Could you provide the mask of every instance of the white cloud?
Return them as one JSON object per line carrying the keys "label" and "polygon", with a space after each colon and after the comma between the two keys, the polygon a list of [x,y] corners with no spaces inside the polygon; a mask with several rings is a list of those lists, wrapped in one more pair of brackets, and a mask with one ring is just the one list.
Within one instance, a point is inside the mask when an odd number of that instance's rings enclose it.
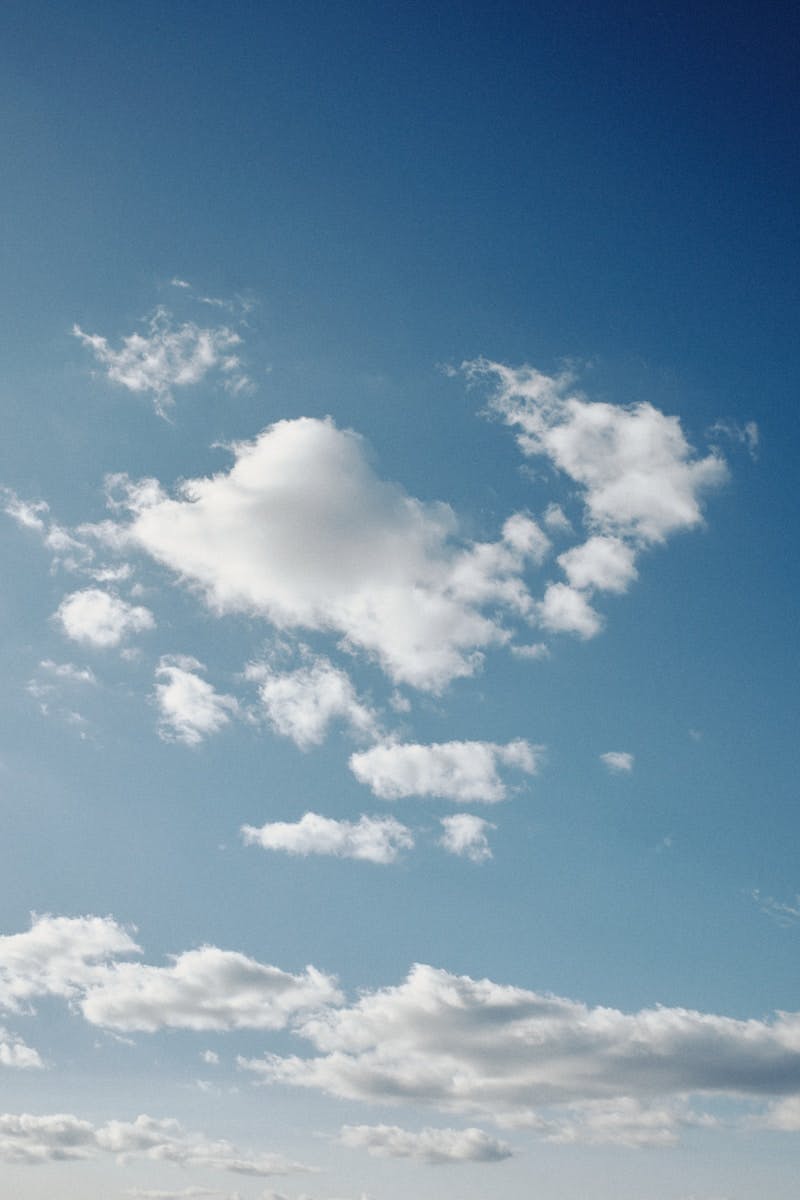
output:
{"label": "white cloud", "polygon": [[444,831],[440,843],[449,853],[467,858],[476,863],[485,861],[493,857],[488,843],[487,831],[497,827],[481,818],[471,814],[459,813],[440,819]]}
{"label": "white cloud", "polygon": [[42,1069],[44,1064],[38,1052],[33,1048],[29,1046],[20,1038],[2,1027],[0,1027],[0,1067],[20,1069]]}
{"label": "white cloud", "polygon": [[310,967],[295,975],[236,952],[207,945],[172,957],[171,965],[162,967],[116,959],[142,952],[129,933],[111,918],[75,917],[34,917],[29,932],[0,937],[0,1006],[14,1012],[29,1011],[33,999],[50,995],[64,998],[92,1024],[125,1032],[178,1028],[197,1030],[276,1029],[284,1027],[294,1013],[337,1002],[341,998],[332,978]]}
{"label": "white cloud", "polygon": [[395,1126],[346,1125],[341,1128],[340,1142],[349,1148],[366,1149],[370,1154],[380,1157],[415,1158],[434,1165],[463,1162],[496,1162],[510,1157],[513,1152],[509,1145],[476,1128],[459,1129],[443,1128],[427,1128],[414,1132]]}
{"label": "white cloud", "polygon": [[548,528],[555,533],[572,533],[572,525],[560,505],[554,503],[550,503],[545,510],[543,517],[543,521]]}
{"label": "white cloud", "polygon": [[459,539],[457,519],[448,504],[423,503],[375,476],[363,442],[354,432],[338,430],[331,420],[301,419],[277,422],[250,442],[233,445],[234,466],[211,477],[185,480],[171,499],[153,479],[134,484],[115,476],[117,510],[128,507],[130,523],[104,522],[94,534],[119,547],[139,547],[200,591],[214,612],[257,614],[284,630],[310,629],[335,633],[348,649],[360,649],[376,659],[394,681],[437,692],[454,678],[474,673],[486,647],[509,640],[499,614],[526,617],[533,605],[523,581],[524,570],[541,556],[546,539],[531,519],[519,513],[506,520],[499,542],[475,544]]}
{"label": "white cloud", "polygon": [[513,656],[534,661],[545,659],[550,657],[550,648],[544,643],[540,642],[531,644],[511,644],[510,649]]}
{"label": "white cloud", "polygon": [[689,1120],[710,1124],[709,1115],[688,1116],[682,1106],[686,1096],[718,1096],[765,1101],[800,1094],[800,1013],[780,1013],[772,1020],[741,1020],[679,1008],[656,1007],[630,1013],[468,977],[418,964],[401,985],[367,992],[349,1006],[319,1013],[299,1022],[297,1030],[317,1051],[312,1058],[270,1056],[259,1060],[240,1060],[240,1065],[270,1080],[316,1089],[349,1100],[430,1106],[445,1113],[478,1114],[510,1127],[525,1127],[557,1140],[617,1141],[623,1144],[670,1141],[675,1128]]}
{"label": "white cloud", "polygon": [[78,667],[71,663],[58,663],[52,660],[47,659],[41,661],[39,665],[40,669],[65,682],[78,684],[97,685],[97,679],[90,667]]}
{"label": "white cloud", "polygon": [[633,753],[622,751],[610,751],[600,755],[600,759],[612,773],[630,773],[633,769],[635,760]]}
{"label": "white cloud", "polygon": [[528,774],[535,773],[542,748],[519,738],[505,745],[478,741],[458,741],[431,744],[397,743],[379,744],[365,751],[351,755],[349,765],[356,778],[383,799],[393,800],[410,796],[433,796],[461,802],[477,802],[492,803],[505,799],[508,787],[499,774],[499,767],[514,768]]}
{"label": "white cloud", "polygon": [[309,811],[296,823],[280,822],[269,823],[259,828],[244,825],[241,831],[246,844],[260,846],[265,849],[285,852],[294,855],[327,855],[386,864],[396,861],[401,851],[414,847],[412,831],[393,818],[370,817],[362,815],[357,822],[331,819]]}
{"label": "white cloud", "polygon": [[322,743],[332,722],[340,719],[355,733],[372,738],[378,735],[378,727],[375,713],[359,699],[349,676],[320,655],[306,665],[289,672],[276,671],[265,663],[253,663],[247,668],[246,677],[258,682],[260,699],[270,723],[276,732],[293,740],[303,750]]}
{"label": "white cloud", "polygon": [[639,545],[662,542],[670,534],[702,523],[701,494],[727,479],[727,467],[716,453],[698,459],[687,441],[677,417],[667,416],[648,402],[623,406],[589,401],[572,388],[572,379],[566,373],[552,378],[530,367],[515,369],[485,360],[464,364],[469,375],[490,375],[497,386],[490,405],[516,432],[520,447],[527,456],[543,456],[582,488],[589,527],[600,533],[631,539]]}
{"label": "white cloud", "polygon": [[630,584],[639,576],[634,564],[635,553],[632,547],[618,538],[606,536],[593,536],[584,543],[574,547],[559,556],[558,560],[573,588],[602,590],[617,593],[625,592]]}
{"label": "white cloud", "polygon": [[114,594],[95,588],[88,588],[70,594],[63,599],[55,615],[67,636],[73,640],[99,648],[108,648],[117,646],[129,635],[152,629],[156,625],[153,615],[147,607],[131,605]]}
{"label": "white cloud", "polygon": [[213,1050],[208,1049],[203,1051],[201,1057],[203,1062],[209,1065],[218,1065],[220,1061],[219,1055]]}
{"label": "white cloud", "polygon": [[541,625],[549,631],[573,633],[587,640],[598,634],[602,628],[602,620],[598,613],[593,609],[582,592],[562,583],[552,583],[547,586],[543,599],[538,605],[538,615]]}
{"label": "white cloud", "polygon": [[[105,1152],[115,1155],[122,1162],[139,1158],[260,1177],[286,1174],[310,1169],[277,1154],[247,1153],[226,1140],[210,1140],[201,1134],[185,1130],[176,1120],[154,1118],[143,1114],[130,1121],[111,1120],[100,1127],[70,1114],[49,1114],[43,1115],[0,1113],[0,1162],[34,1165],[50,1161],[62,1162],[95,1159]],[[202,1195],[210,1193],[190,1190],[177,1195]]]}
{"label": "white cloud", "polygon": [[198,384],[213,370],[218,370],[236,391],[245,382],[235,350],[241,343],[240,336],[227,327],[203,328],[191,321],[174,327],[169,311],[159,307],[150,319],[145,334],[133,333],[123,338],[119,349],[112,348],[107,339],[101,335],[85,333],[77,324],[73,328],[73,333],[105,369],[109,379],[135,393],[150,394],[157,410],[162,416],[172,403],[172,389]]}
{"label": "white cloud", "polygon": [[156,671],[155,697],[160,713],[159,733],[164,740],[181,742],[193,746],[200,744],[205,738],[221,730],[238,711],[238,703],[234,697],[219,693],[197,673],[205,668],[196,659],[184,656],[162,656]]}

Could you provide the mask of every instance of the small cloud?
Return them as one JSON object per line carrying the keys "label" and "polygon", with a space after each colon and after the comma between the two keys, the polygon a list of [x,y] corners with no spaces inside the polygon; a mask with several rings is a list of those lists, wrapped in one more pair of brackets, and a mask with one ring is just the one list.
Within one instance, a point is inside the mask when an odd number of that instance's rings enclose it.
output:
{"label": "small cloud", "polygon": [[551,652],[549,647],[546,643],[540,642],[532,644],[511,644],[510,648],[513,656],[518,658],[532,660],[541,660],[551,657]]}
{"label": "small cloud", "polygon": [[72,640],[101,649],[116,647],[130,634],[142,632],[154,628],[155,622],[152,612],[145,607],[131,605],[115,594],[96,588],[87,588],[70,594],[63,599],[55,615],[66,635]]}
{"label": "small cloud", "polygon": [[323,855],[388,864],[396,861],[401,851],[415,846],[412,831],[393,818],[361,816],[357,822],[339,821],[309,811],[297,822],[272,822],[258,828],[246,825],[240,830],[245,844],[305,857],[309,855]]}
{"label": "small cloud", "polygon": [[710,427],[709,432],[720,434],[733,442],[743,445],[752,459],[757,460],[760,440],[760,432],[757,423],[751,420],[741,424],[734,421],[720,420]]}
{"label": "small cloud", "polygon": [[218,1065],[220,1061],[219,1055],[214,1050],[207,1049],[201,1053],[201,1057],[202,1061],[209,1065]]}
{"label": "small cloud", "polygon": [[471,814],[461,813],[441,818],[440,822],[444,831],[439,843],[448,853],[467,858],[476,864],[492,858],[492,852],[488,844],[487,831],[496,829],[495,825],[486,820]]}
{"label": "small cloud", "polygon": [[560,506],[556,503],[552,503],[547,506],[543,515],[543,520],[548,529],[555,533],[571,533],[573,529],[572,525]]}
{"label": "small cloud", "polygon": [[780,901],[770,896],[762,896],[759,889],[752,889],[751,896],[761,911],[767,915],[782,927],[790,927],[800,921],[800,893],[796,894],[791,901]]}
{"label": "small cloud", "polygon": [[191,285],[188,281],[182,279],[177,277],[173,277],[170,282],[172,286],[181,289],[190,289]]}
{"label": "small cloud", "polygon": [[634,756],[632,753],[623,751],[610,751],[599,755],[600,759],[611,773],[628,773],[632,772],[634,765]]}

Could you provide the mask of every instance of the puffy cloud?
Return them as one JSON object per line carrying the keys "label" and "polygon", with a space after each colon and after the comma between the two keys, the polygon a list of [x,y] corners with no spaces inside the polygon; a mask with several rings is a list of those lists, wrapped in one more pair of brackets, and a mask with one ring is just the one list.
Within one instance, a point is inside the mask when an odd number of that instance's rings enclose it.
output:
{"label": "puffy cloud", "polygon": [[600,755],[600,759],[612,773],[629,773],[633,770],[634,764],[634,756],[631,752],[617,751],[610,751]]}
{"label": "puffy cloud", "polygon": [[357,822],[331,819],[309,811],[297,823],[275,822],[256,828],[244,825],[241,832],[245,843],[295,855],[325,855],[363,860],[386,865],[396,861],[401,851],[414,847],[412,831],[393,818],[370,817],[362,815]]}
{"label": "puffy cloud", "polygon": [[128,635],[151,629],[156,625],[153,615],[147,607],[131,605],[114,594],[96,588],[87,588],[70,594],[63,599],[55,615],[67,636],[73,640],[99,648],[117,647]]}
{"label": "puffy cloud", "polygon": [[591,606],[582,592],[562,583],[551,583],[546,589],[543,599],[538,606],[538,613],[541,624],[549,631],[573,633],[584,639],[588,639],[598,634],[602,628],[602,620],[599,615]]}
{"label": "puffy cloud", "polygon": [[150,319],[146,334],[135,333],[123,338],[120,348],[114,349],[104,336],[86,333],[76,324],[73,333],[105,369],[109,379],[135,393],[151,394],[157,411],[162,415],[172,402],[172,389],[200,383],[212,370],[219,370],[232,390],[239,390],[246,378],[242,374],[235,348],[241,344],[240,336],[227,327],[203,328],[191,321],[173,327],[170,313],[159,307]]}
{"label": "puffy cloud", "polygon": [[690,1119],[680,1107],[686,1096],[715,1095],[764,1100],[800,1095],[800,1014],[780,1013],[772,1020],[741,1020],[684,1009],[658,1007],[630,1013],[468,977],[418,964],[401,985],[366,992],[352,1005],[319,1013],[299,1023],[298,1031],[318,1052],[311,1058],[273,1056],[240,1062],[266,1079],[320,1090],[349,1100],[425,1104],[444,1112],[486,1115],[502,1125],[529,1128],[555,1140],[617,1141],[627,1144],[669,1140],[678,1125]]}
{"label": "puffy cloud", "polygon": [[528,564],[542,555],[546,539],[534,522],[523,514],[510,516],[497,543],[468,543],[459,538],[457,520],[449,505],[420,502],[374,474],[363,441],[354,432],[338,430],[332,421],[302,418],[275,423],[252,441],[233,445],[234,466],[213,476],[183,481],[175,497],[168,497],[153,479],[134,484],[116,477],[114,506],[129,510],[128,523],[106,522],[94,535],[125,549],[139,547],[200,591],[215,612],[258,614],[284,630],[309,629],[334,633],[351,649],[360,649],[376,659],[394,681],[437,692],[454,678],[473,674],[486,647],[509,640],[498,613],[524,618],[533,608],[522,577]]}
{"label": "puffy cloud", "polygon": [[618,538],[606,536],[594,536],[582,544],[572,548],[559,556],[558,560],[573,588],[602,590],[618,593],[625,592],[630,584],[639,576],[634,564],[635,556],[633,548]]}
{"label": "puffy cloud", "polygon": [[0,1005],[11,1011],[29,1011],[32,999],[49,995],[64,997],[92,1024],[124,1031],[153,1031],[163,1028],[218,1030],[243,1028],[276,1029],[284,1027],[292,1015],[340,1000],[334,979],[310,967],[295,975],[236,952],[207,945],[172,957],[172,964],[164,967],[116,960],[142,951],[127,932],[111,918],[42,917],[34,918],[29,932],[0,937]]}
{"label": "puffy cloud", "polygon": [[463,1162],[496,1162],[510,1157],[513,1152],[509,1145],[476,1128],[459,1129],[443,1128],[427,1128],[414,1132],[395,1126],[345,1125],[340,1132],[340,1140],[346,1147],[366,1149],[370,1154],[381,1157],[415,1158],[434,1165]]}
{"label": "puffy cloud", "polygon": [[234,697],[219,693],[197,673],[205,668],[195,658],[171,655],[162,657],[156,670],[155,698],[160,712],[159,734],[165,741],[179,741],[192,746],[200,744],[204,739],[222,729],[238,711],[238,703]]}
{"label": "puffy cloud", "polygon": [[332,722],[340,719],[355,733],[374,738],[378,732],[376,717],[373,711],[359,699],[348,675],[321,655],[296,670],[285,672],[276,671],[266,663],[251,663],[246,672],[248,678],[258,682],[260,698],[269,721],[276,732],[293,740],[303,750],[322,743]]}
{"label": "puffy cloud", "polygon": [[310,966],[297,976],[239,953],[206,946],[174,956],[172,966],[160,967],[137,963],[118,963],[97,976],[97,981],[86,989],[80,1003],[82,1014],[93,1024],[122,1031],[152,1032],[165,1027],[197,1030],[262,1029],[282,1029],[294,1013],[337,1001],[338,993],[332,978]]}
{"label": "puffy cloud", "polygon": [[459,813],[441,819],[443,833],[440,843],[449,853],[467,858],[478,864],[491,858],[492,854],[487,837],[487,831],[497,827],[481,818],[471,814]]}
{"label": "puffy cloud", "polygon": [[27,1044],[20,1038],[0,1026],[0,1067],[6,1067],[20,1069],[41,1069],[44,1064],[38,1052]]}
{"label": "puffy cloud", "polygon": [[497,385],[490,406],[515,430],[523,454],[544,457],[582,488],[589,526],[599,532],[633,539],[638,545],[661,542],[670,534],[699,525],[702,521],[700,502],[704,492],[727,479],[725,461],[715,453],[699,459],[687,441],[677,417],[666,415],[647,401],[625,406],[590,401],[572,389],[572,379],[567,373],[553,378],[527,366],[517,369],[485,360],[464,364],[469,375],[489,375]]}
{"label": "puffy cloud", "polygon": [[[114,1154],[123,1162],[135,1157],[261,1177],[286,1174],[309,1169],[276,1154],[256,1154],[244,1152],[226,1140],[210,1140],[201,1134],[188,1131],[174,1119],[158,1119],[143,1114],[130,1121],[112,1120],[99,1127],[70,1114],[53,1114],[41,1115],[0,1113],[0,1160],[13,1164],[37,1164],[50,1161],[62,1162],[97,1158],[103,1152]],[[209,1192],[191,1190],[177,1195],[205,1195]]]}
{"label": "puffy cloud", "polygon": [[379,744],[363,752],[351,755],[349,765],[358,780],[370,787],[374,794],[384,799],[392,800],[410,796],[434,796],[461,802],[477,802],[492,803],[505,799],[508,787],[499,775],[499,767],[514,768],[528,774],[535,773],[542,748],[519,738],[505,745],[478,741],[459,741],[432,744],[396,743]]}

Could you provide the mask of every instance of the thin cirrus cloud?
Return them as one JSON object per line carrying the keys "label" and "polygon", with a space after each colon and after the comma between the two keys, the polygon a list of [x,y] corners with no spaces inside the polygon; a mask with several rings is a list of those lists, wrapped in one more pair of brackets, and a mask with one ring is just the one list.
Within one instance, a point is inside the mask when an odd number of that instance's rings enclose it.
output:
{"label": "thin cirrus cloud", "polygon": [[99,1126],[71,1114],[60,1113],[43,1115],[2,1113],[0,1117],[0,1161],[15,1165],[37,1165],[48,1162],[65,1163],[98,1159],[107,1154],[115,1156],[122,1163],[139,1158],[186,1167],[196,1167],[256,1177],[283,1175],[311,1169],[278,1154],[247,1152],[225,1139],[210,1139],[202,1134],[187,1130],[175,1119],[158,1119],[142,1113],[132,1121],[110,1120]]}
{"label": "thin cirrus cloud", "polygon": [[356,822],[332,819],[309,811],[297,822],[273,822],[257,828],[245,824],[240,831],[245,845],[255,845],[267,850],[278,851],[297,856],[319,855],[360,860],[380,864],[389,864],[395,862],[403,850],[414,848],[414,838],[410,829],[393,818],[361,816]]}
{"label": "thin cirrus cloud", "polygon": [[376,713],[360,699],[348,675],[323,656],[317,656],[295,670],[280,672],[266,663],[251,663],[246,670],[246,678],[257,683],[260,701],[269,724],[280,735],[291,738],[302,751],[323,743],[332,723],[341,722],[354,734],[369,738],[378,737],[379,729]]}
{"label": "thin cirrus cloud", "polygon": [[266,1080],[310,1088],[345,1099],[391,1104],[416,1103],[448,1113],[483,1116],[509,1128],[525,1128],[550,1141],[658,1145],[673,1143],[683,1125],[714,1125],[713,1115],[689,1110],[686,1097],[722,1096],[769,1105],[800,1094],[800,1014],[780,1013],[772,1020],[741,1020],[683,1009],[660,1007],[629,1013],[452,973],[418,964],[400,985],[367,992],[351,1005],[319,1012],[297,1022],[296,1030],[317,1053],[311,1057],[269,1055],[262,1059],[239,1059],[239,1065]]}
{"label": "thin cirrus cloud", "polygon": [[458,741],[428,744],[400,743],[383,743],[350,756],[349,765],[355,777],[381,799],[392,800],[413,796],[442,798],[460,802],[496,803],[505,799],[509,788],[500,773],[500,768],[511,768],[530,775],[536,773],[543,749],[519,738],[505,745],[479,741]]}
{"label": "thin cirrus cloud", "polygon": [[99,649],[115,648],[130,635],[153,629],[156,623],[152,612],[144,606],[132,605],[115,594],[96,588],[87,588],[67,595],[62,601],[55,616],[67,637],[79,643]]}
{"label": "thin cirrus cloud", "polygon": [[534,521],[520,512],[509,517],[497,542],[469,542],[460,537],[456,515],[447,503],[423,503],[374,474],[363,439],[351,431],[338,429],[331,419],[302,418],[277,422],[251,441],[233,445],[233,467],[210,477],[185,480],[171,498],[154,479],[136,483],[115,476],[113,507],[130,518],[83,527],[85,534],[119,551],[140,549],[201,591],[215,614],[244,613],[263,617],[282,631],[315,630],[329,632],[378,661],[391,680],[438,693],[454,678],[474,674],[487,647],[506,643],[511,635],[500,618],[527,619],[534,606],[523,577],[529,566],[540,562],[547,541]]}
{"label": "thin cirrus cloud", "polygon": [[427,1128],[417,1131],[410,1131],[397,1126],[381,1125],[344,1125],[340,1131],[339,1140],[347,1148],[362,1149],[377,1157],[412,1158],[434,1165],[470,1162],[499,1162],[512,1156],[513,1152],[508,1144],[475,1127],[463,1129],[441,1128]]}
{"label": "thin cirrus cloud", "polygon": [[163,416],[173,403],[173,390],[198,384],[212,371],[218,371],[229,390],[239,391],[248,384],[236,351],[241,343],[241,337],[228,327],[204,328],[191,321],[174,326],[171,315],[165,308],[158,308],[148,321],[145,333],[135,332],[123,338],[120,346],[116,350],[103,335],[85,333],[77,324],[72,329],[73,334],[105,370],[108,380],[133,392],[150,396],[158,413]]}
{"label": "thin cirrus cloud", "polygon": [[444,817],[440,821],[443,831],[440,844],[447,852],[457,856],[464,857],[475,863],[482,863],[493,857],[487,835],[488,831],[496,829],[495,825],[473,814],[460,813]]}
{"label": "thin cirrus cloud", "polygon": [[239,704],[233,696],[219,693],[199,672],[205,669],[199,661],[189,656],[170,655],[162,656],[156,669],[155,700],[160,714],[159,733],[163,740],[181,742],[190,746],[197,746],[206,738],[224,728],[239,711]]}
{"label": "thin cirrus cloud", "polygon": [[36,997],[57,996],[69,1001],[90,1024],[126,1032],[154,1032],[165,1027],[209,1031],[243,1028],[274,1029],[284,1028],[294,1013],[338,1002],[340,995],[333,978],[311,967],[295,975],[237,952],[205,946],[173,956],[170,966],[153,966],[135,961],[117,961],[142,952],[130,933],[111,918],[35,916],[28,932],[0,937],[0,1007],[12,1012],[28,1011]]}

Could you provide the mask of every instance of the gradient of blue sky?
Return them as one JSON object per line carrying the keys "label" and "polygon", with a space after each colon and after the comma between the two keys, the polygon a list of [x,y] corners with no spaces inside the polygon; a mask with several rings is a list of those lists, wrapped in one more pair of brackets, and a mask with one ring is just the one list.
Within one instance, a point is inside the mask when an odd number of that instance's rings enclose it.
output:
{"label": "gradient of blue sky", "polygon": [[[509,795],[496,805],[411,796],[386,802],[353,777],[347,758],[369,746],[338,725],[307,751],[271,729],[245,664],[264,656],[275,630],[254,614],[219,616],[140,549],[126,554],[136,573],[115,590],[155,613],[156,628],[130,634],[134,655],[71,641],[53,615],[69,592],[105,584],[55,567],[37,531],[3,518],[0,909],[4,936],[28,930],[31,913],[108,916],[136,929],[147,965],[210,944],[298,974],[309,964],[337,978],[345,995],[400,985],[413,963],[631,1013],[657,1005],[758,1022],[797,1009],[796,618],[798,19],[788,8],[757,15],[750,6],[577,5],[178,4],[7,4],[0,18],[3,261],[0,486],[71,530],[104,517],[107,473],[175,483],[229,470],[232,446],[283,420],[326,417],[360,434],[370,469],[426,504],[451,504],[463,546],[497,541],[507,516],[562,504],[574,532],[550,528],[551,556],[519,570],[536,602],[560,570],[554,558],[585,538],[580,489],[540,458],[526,459],[491,405],[492,380],[471,381],[459,365],[479,357],[556,376],[568,363],[586,403],[648,404],[678,420],[696,458],[723,456],[729,476],[701,494],[704,522],[641,551],[625,594],[595,595],[605,628],[588,640],[536,627],[517,640],[548,644],[550,657],[523,658],[492,648],[479,671],[436,692],[400,686],[410,710],[392,709],[395,679],[319,630],[300,638],[342,670],[402,742],[545,746],[535,775],[500,765]],[[21,1200],[85,1200],[198,1187],[220,1196],[480,1200],[490,1195],[605,1200],[790,1200],[797,1179],[799,1111],[762,1121],[798,1076],[789,1051],[751,1092],[693,1097],[707,1124],[693,1124],[674,1091],[654,1125],[677,1144],[630,1148],[623,1104],[601,1136],[583,1110],[571,1145],[562,1126],[523,1127],[422,1102],[393,1107],[280,1083],[260,1088],[235,1059],[310,1053],[309,1044],[285,1030],[136,1032],[81,1018],[77,983],[71,1007],[52,995],[35,1000],[36,1015],[0,1010],[0,1026],[40,1053],[45,1070],[1,1066],[5,1113],[72,1114],[98,1128],[147,1113],[261,1155],[272,1151],[319,1168],[320,1175],[250,1176],[213,1168],[196,1145],[186,1166],[143,1156],[121,1165],[100,1139],[86,1161],[1,1166]],[[225,390],[219,371],[177,388],[164,421],[152,399],[112,381],[72,326],[119,346],[161,305],[180,323],[235,330],[247,387]],[[395,817],[416,839],[392,864],[285,854],[243,844],[239,827],[297,821],[309,809],[337,821]],[[155,672],[163,655],[194,656],[219,694],[237,697],[241,714],[193,747],[160,737]],[[437,1166],[337,1142],[342,1125],[483,1130],[516,1153]],[[482,818],[493,857],[477,862],[444,851],[440,819],[463,811]],[[96,683],[83,683],[40,663],[92,668]],[[303,664],[286,654],[278,673]]]}

